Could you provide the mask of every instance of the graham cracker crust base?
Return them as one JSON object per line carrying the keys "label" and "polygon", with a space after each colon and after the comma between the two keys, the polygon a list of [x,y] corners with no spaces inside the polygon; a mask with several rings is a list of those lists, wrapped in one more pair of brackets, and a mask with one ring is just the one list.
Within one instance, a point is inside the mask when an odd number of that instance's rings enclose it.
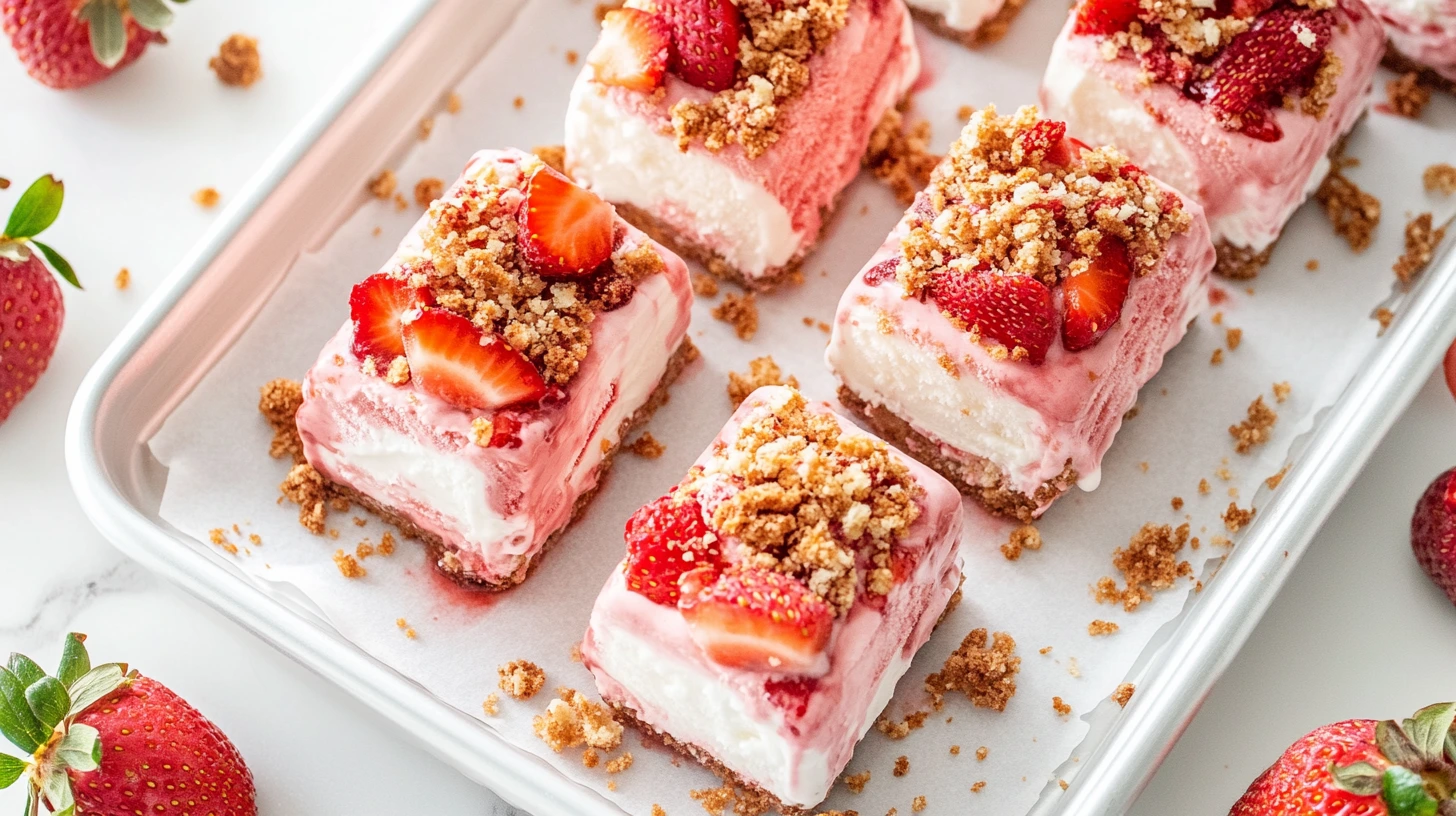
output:
{"label": "graham cracker crust base", "polygon": [[1236,246],[1223,239],[1216,246],[1216,261],[1213,272],[1221,277],[1233,280],[1246,280],[1255,278],[1268,262],[1277,243],[1278,239],[1261,251],[1257,252],[1248,247]]}
{"label": "graham cracker crust base", "polygon": [[951,481],[961,493],[975,500],[991,514],[1030,524],[1037,516],[1037,508],[1048,504],[1071,488],[1078,479],[1069,459],[1062,473],[1039,486],[1031,497],[1006,485],[1006,475],[999,467],[980,457],[973,457],[970,463],[951,459],[940,452],[940,444],[915,430],[903,419],[879,406],[872,405],[842,384],[837,393],[840,404],[860,418],[880,437]]}
{"label": "graham cracker crust base", "polygon": [[546,539],[541,548],[533,557],[519,556],[516,568],[508,578],[495,582],[480,578],[465,570],[454,548],[447,545],[438,535],[425,531],[396,511],[361,493],[351,486],[333,483],[339,494],[375,514],[387,523],[397,527],[404,537],[418,541],[425,546],[437,571],[466,588],[489,591],[502,591],[522,583],[539,564],[542,558],[580,517],[600,489],[623,442],[629,434],[647,422],[656,410],[670,399],[668,388],[678,377],[687,364],[698,357],[699,352],[686,336],[671,358],[657,386],[641,407],[621,423],[618,429],[618,441],[606,454],[597,467],[597,484],[577,498],[568,521]]}
{"label": "graham cracker crust base", "polygon": [[1448,79],[1422,64],[1407,57],[1396,49],[1393,45],[1388,43],[1382,63],[1385,67],[1402,74],[1409,73],[1417,73],[1420,83],[1447,93],[1456,94],[1456,81]]}
{"label": "graham cracker crust base", "polygon": [[727,261],[722,255],[689,238],[657,217],[632,204],[613,202],[618,214],[657,242],[666,246],[681,257],[697,262],[715,277],[753,291],[771,291],[787,280],[799,279],[804,256],[814,248],[822,237],[832,215],[837,211],[839,200],[837,196],[830,206],[822,209],[820,234],[793,259],[781,266],[768,268],[763,275],[750,277]]}
{"label": "graham cracker crust base", "polygon": [[1026,0],[1007,0],[994,16],[980,24],[977,28],[968,30],[954,28],[948,25],[943,14],[928,11],[914,6],[909,7],[913,18],[924,25],[937,35],[960,43],[969,48],[976,48],[994,43],[1003,38],[1009,29],[1011,23],[1022,9]]}

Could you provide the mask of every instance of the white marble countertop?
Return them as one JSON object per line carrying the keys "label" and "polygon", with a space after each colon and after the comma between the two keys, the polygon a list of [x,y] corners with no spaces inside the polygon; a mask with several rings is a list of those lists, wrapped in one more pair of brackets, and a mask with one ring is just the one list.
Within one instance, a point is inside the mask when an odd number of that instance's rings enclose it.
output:
{"label": "white marble countertop", "polygon": [[[238,744],[256,775],[263,813],[404,813],[424,806],[439,816],[509,812],[501,802],[401,737],[392,727],[234,624],[124,560],[87,522],[68,486],[62,455],[63,423],[76,386],[105,346],[216,216],[190,202],[191,192],[207,185],[233,193],[358,55],[361,42],[399,18],[416,0],[253,0],[247,3],[196,3],[180,9],[169,43],[117,77],[84,92],[52,92],[26,78],[9,49],[0,44],[0,97],[6,100],[6,123],[0,126],[0,174],[16,184],[0,201],[6,211],[19,189],[41,173],[54,172],[69,184],[65,212],[46,238],[71,259],[89,289],[66,294],[67,324],[50,370],[0,432],[0,653],[19,649],[50,665],[66,630],[85,631],[102,659],[126,660],[171,685],[218,723]],[[1429,480],[1456,461],[1456,404],[1435,376],[1386,440],[1133,812],[1223,815],[1247,783],[1293,739],[1320,723],[1356,716],[1400,716],[1454,692],[1445,678],[1456,676],[1456,651],[1424,645],[1456,642],[1456,610],[1421,576],[1406,545],[1410,506]],[[205,68],[208,55],[235,30],[260,38],[266,78],[246,92],[220,86]],[[17,788],[0,793],[0,811],[21,809]],[[129,290],[115,290],[111,280],[123,265],[133,273]]]}

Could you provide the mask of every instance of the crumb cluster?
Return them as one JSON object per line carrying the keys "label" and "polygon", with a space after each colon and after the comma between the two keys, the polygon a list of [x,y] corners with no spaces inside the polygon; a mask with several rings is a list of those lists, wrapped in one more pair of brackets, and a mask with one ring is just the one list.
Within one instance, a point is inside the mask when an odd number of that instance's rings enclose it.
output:
{"label": "crumb cluster", "polygon": [[1418,118],[1431,98],[1431,91],[1421,83],[1419,73],[1409,72],[1388,82],[1386,87],[1389,109],[1395,114],[1409,118]]}
{"label": "crumb cluster", "polygon": [[1456,192],[1456,166],[1445,163],[1438,163],[1427,167],[1423,172],[1422,178],[1424,189],[1429,192],[1435,192],[1448,196]]}
{"label": "crumb cluster", "polygon": [[[697,496],[717,533],[735,538],[744,549],[743,564],[773,570],[799,578],[839,615],[850,609],[861,588],[871,595],[886,595],[894,582],[890,559],[892,544],[904,535],[920,513],[916,500],[921,491],[908,470],[884,442],[861,433],[845,433],[834,416],[809,410],[806,399],[795,390],[778,405],[767,405],[747,418],[731,441],[718,442],[709,465],[692,468],[679,490]],[[729,483],[738,489],[723,490]]]}
{"label": "crumb cluster", "polygon": [[1007,560],[1014,561],[1018,560],[1024,550],[1040,550],[1042,546],[1042,539],[1038,530],[1032,525],[1023,525],[1012,530],[1007,542],[1001,545],[1000,549],[1003,555]]}
{"label": "crumb cluster", "polygon": [[256,39],[240,34],[233,34],[221,44],[218,54],[209,60],[209,67],[223,84],[238,87],[249,87],[261,77],[261,61]]}
{"label": "crumb cluster", "polygon": [[1247,407],[1245,420],[1229,427],[1228,431],[1235,441],[1235,450],[1240,454],[1246,453],[1254,447],[1267,442],[1278,417],[1277,413],[1265,403],[1261,394]]}
{"label": "crumb cluster", "polygon": [[865,787],[871,778],[871,771],[865,770],[856,774],[843,776],[843,781],[846,787],[851,793],[858,794],[862,793]]}
{"label": "crumb cluster", "polygon": [[643,432],[638,438],[626,446],[627,450],[640,457],[651,460],[659,459],[666,450],[666,446],[660,442],[649,432]]}
{"label": "crumb cluster", "polygon": [[751,292],[740,295],[730,292],[724,298],[711,312],[712,317],[732,326],[738,338],[745,341],[751,340],[758,329],[759,318],[755,294]]}
{"label": "crumb cluster", "polygon": [[739,144],[749,160],[759,157],[778,141],[783,106],[803,92],[810,82],[809,60],[824,49],[847,22],[850,0],[741,0],[736,4],[743,17],[744,31],[739,44],[735,85],[701,102],[683,98],[670,109],[671,125],[681,150],[696,142],[715,152],[731,144]]}
{"label": "crumb cluster", "polygon": [[1113,622],[1097,619],[1089,623],[1088,628],[1089,635],[1094,636],[1102,636],[1114,634],[1120,629],[1119,625]]}
{"label": "crumb cluster", "polygon": [[906,715],[905,719],[897,722],[890,719],[883,714],[875,721],[874,726],[876,730],[893,740],[905,739],[912,731],[922,728],[929,715],[927,711],[917,711]]}
{"label": "crumb cluster", "polygon": [[1121,683],[1115,690],[1110,698],[1120,706],[1125,708],[1135,692],[1135,686],[1131,683]]}
{"label": "crumb cluster", "polygon": [[1421,213],[1414,218],[1406,225],[1404,237],[1404,251],[1393,266],[1393,271],[1402,284],[1409,284],[1423,271],[1433,258],[1435,250],[1445,236],[1446,226],[1434,227],[1432,213]]}
{"label": "crumb cluster", "polygon": [[872,132],[863,162],[876,178],[886,183],[902,205],[911,205],[917,192],[929,183],[932,172],[942,158],[929,150],[931,131],[929,121],[919,120],[907,126],[900,110],[892,108],[886,112]]}
{"label": "crumb cluster", "polygon": [[1008,633],[997,632],[988,639],[988,629],[978,628],[968,633],[958,648],[948,656],[941,670],[928,676],[925,682],[925,690],[931,695],[933,704],[938,711],[943,706],[944,693],[957,690],[967,695],[975,706],[1002,712],[1017,690],[1015,677],[1021,667],[1021,658],[1015,655],[1016,643]]}
{"label": "crumb cluster", "polygon": [[620,746],[624,728],[615,721],[607,709],[571,688],[557,688],[557,699],[552,700],[543,713],[534,717],[532,722],[533,732],[557,754],[569,747],[585,746],[602,751],[611,751]]}
{"label": "crumb cluster", "polygon": [[1122,573],[1125,586],[1120,590],[1112,577],[1100,578],[1094,589],[1094,596],[1098,603],[1121,603],[1125,611],[1131,612],[1144,602],[1152,599],[1152,591],[1170,588],[1176,578],[1193,575],[1191,565],[1177,557],[1189,540],[1190,528],[1186,523],[1176,527],[1147,523],[1131,538],[1127,548],[1116,548],[1112,558],[1113,566]]}
{"label": "crumb cluster", "polygon": [[800,384],[792,374],[786,377],[771,355],[753,359],[749,363],[749,371],[744,373],[730,371],[728,375],[727,394],[735,409],[752,393],[760,387],[784,385],[797,389]]}
{"label": "crumb cluster", "polygon": [[515,699],[522,700],[531,698],[545,685],[546,677],[544,670],[532,662],[521,660],[515,660],[498,667],[498,687]]}
{"label": "crumb cluster", "polygon": [[1250,522],[1256,513],[1255,508],[1243,509],[1238,507],[1236,503],[1231,502],[1221,517],[1228,532],[1236,532],[1240,530]]}
{"label": "crumb cluster", "polygon": [[1353,251],[1361,252],[1370,245],[1381,215],[1381,203],[1379,199],[1361,189],[1341,171],[1347,164],[1342,161],[1337,163],[1316,191],[1315,198],[1323,208],[1337,235],[1345,239]]}
{"label": "crumb cluster", "polygon": [[194,202],[205,209],[210,209],[216,206],[221,200],[221,195],[219,191],[211,187],[207,187],[198,190],[193,194],[192,199]]}

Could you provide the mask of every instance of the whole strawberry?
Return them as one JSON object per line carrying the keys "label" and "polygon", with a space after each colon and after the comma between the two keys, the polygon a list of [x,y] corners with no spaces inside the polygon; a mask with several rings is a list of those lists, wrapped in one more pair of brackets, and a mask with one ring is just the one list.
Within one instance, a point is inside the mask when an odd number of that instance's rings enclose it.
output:
{"label": "whole strawberry", "polygon": [[117,663],[92,667],[81,634],[67,636],[60,667],[53,678],[24,655],[14,654],[0,671],[0,732],[31,756],[24,759],[0,754],[0,789],[27,776],[31,815],[38,813],[41,802],[57,815],[123,816],[127,814],[186,813],[195,816],[257,816],[253,778],[236,749],[212,723],[166,687]]}
{"label": "whole strawberry", "polygon": [[1405,721],[1348,720],[1317,728],[1295,743],[1257,779],[1234,805],[1229,816],[1451,816],[1456,813],[1456,734],[1451,726],[1456,716],[1456,703],[1443,703],[1425,707]]}
{"label": "whole strawberry", "polygon": [[0,19],[21,62],[31,76],[47,86],[58,89],[75,89],[95,83],[136,60],[151,42],[166,42],[160,31],[172,21],[173,13],[163,0],[0,0]]}
{"label": "whole strawberry", "polygon": [[1452,602],[1456,604],[1456,467],[1443,473],[1433,481],[1418,501],[1412,518],[1411,529],[1412,548],[1418,562],[1424,570]]}
{"label": "whole strawberry", "polygon": [[1446,383],[1454,398],[1456,396],[1456,342],[1453,342],[1445,354],[1443,368]]}
{"label": "whole strawberry", "polygon": [[64,195],[64,185],[49,174],[39,179],[20,197],[0,237],[0,422],[4,421],[22,398],[32,390],[54,353],[64,317],[61,290],[51,274],[51,270],[79,289],[80,285],[69,263],[53,249],[34,238],[53,223],[59,213]]}

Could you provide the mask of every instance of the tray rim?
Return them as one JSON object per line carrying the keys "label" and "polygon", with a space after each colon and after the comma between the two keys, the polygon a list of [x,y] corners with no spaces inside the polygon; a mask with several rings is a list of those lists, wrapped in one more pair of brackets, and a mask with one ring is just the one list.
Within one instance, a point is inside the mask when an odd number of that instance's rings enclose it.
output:
{"label": "tray rim", "polygon": [[[259,208],[441,0],[419,0],[396,27],[385,33],[266,161],[229,208],[125,326],[86,375],[70,408],[65,437],[65,456],[71,483],[89,519],[115,547],[374,709],[434,753],[512,805],[537,814],[622,814],[619,807],[585,787],[565,784],[551,766],[516,748],[475,718],[447,704],[316,621],[310,620],[190,546],[171,547],[192,540],[149,520],[114,484],[96,443],[97,420],[108,393],[125,366]],[[1102,735],[1095,726],[1082,745],[1092,744],[1065,794],[1041,796],[1031,815],[1124,813],[1150,779],[1260,619],[1312,539],[1390,427],[1421,388],[1456,328],[1456,241],[1450,243],[1401,302],[1402,309],[1385,337],[1290,455],[1292,464],[1279,492],[1272,495],[1219,571],[1229,575],[1208,584],[1145,653],[1135,698]]]}

